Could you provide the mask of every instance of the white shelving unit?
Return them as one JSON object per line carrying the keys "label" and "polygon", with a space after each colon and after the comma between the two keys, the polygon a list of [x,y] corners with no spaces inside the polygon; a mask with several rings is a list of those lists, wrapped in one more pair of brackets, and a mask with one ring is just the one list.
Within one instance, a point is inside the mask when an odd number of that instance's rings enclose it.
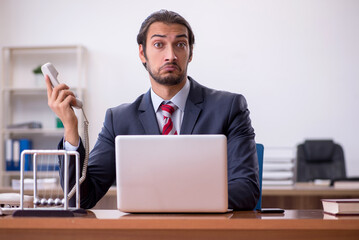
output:
{"label": "white shelving unit", "polygon": [[[85,59],[86,51],[84,47],[79,45],[71,45],[67,46],[46,46],[24,47],[4,47],[2,51],[2,70],[1,89],[0,146],[0,187],[9,187],[13,178],[19,178],[19,171],[6,171],[6,166],[5,153],[6,155],[5,142],[8,139],[18,139],[25,138],[31,140],[33,149],[56,149],[59,141],[64,133],[63,128],[57,128],[56,120],[56,116],[47,105],[47,93],[44,79],[41,75],[37,76],[33,73],[33,69],[47,62],[52,62],[59,72],[59,81],[68,85],[76,94],[80,99],[84,99],[84,92],[86,85],[86,64]],[[28,122],[40,122],[43,128],[25,129],[11,129],[7,126],[14,124],[25,123]],[[75,110],[79,120],[79,125],[81,128],[83,119],[80,110]]]}

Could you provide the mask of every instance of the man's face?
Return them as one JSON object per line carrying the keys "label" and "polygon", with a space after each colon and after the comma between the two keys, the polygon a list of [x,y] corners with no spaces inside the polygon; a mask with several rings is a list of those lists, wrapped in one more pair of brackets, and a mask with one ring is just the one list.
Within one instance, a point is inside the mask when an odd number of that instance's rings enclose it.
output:
{"label": "man's face", "polygon": [[180,24],[167,24],[160,22],[154,22],[149,28],[147,33],[146,48],[146,52],[144,52],[143,46],[140,44],[140,57],[142,62],[146,63],[147,69],[151,78],[161,85],[172,86],[180,83],[187,77],[187,67],[192,58],[189,57],[190,49],[188,38],[188,32],[186,27]]}

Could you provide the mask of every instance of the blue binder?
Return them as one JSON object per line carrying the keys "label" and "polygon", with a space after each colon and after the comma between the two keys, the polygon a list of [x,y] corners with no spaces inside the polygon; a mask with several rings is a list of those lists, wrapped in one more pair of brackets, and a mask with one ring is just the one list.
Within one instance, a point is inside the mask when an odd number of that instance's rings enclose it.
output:
{"label": "blue binder", "polygon": [[[32,148],[32,144],[31,140],[27,139],[21,139],[19,140],[20,144],[20,157],[22,152],[22,151],[27,150],[31,150]],[[33,169],[33,165],[32,162],[31,155],[25,155],[25,159],[24,170],[27,171],[31,171]]]}

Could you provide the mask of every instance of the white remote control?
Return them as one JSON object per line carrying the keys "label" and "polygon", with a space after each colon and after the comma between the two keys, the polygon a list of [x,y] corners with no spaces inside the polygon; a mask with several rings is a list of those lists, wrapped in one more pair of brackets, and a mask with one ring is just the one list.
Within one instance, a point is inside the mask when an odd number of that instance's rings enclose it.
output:
{"label": "white remote control", "polygon": [[[50,63],[45,63],[41,68],[42,72],[44,76],[48,75],[51,81],[53,87],[59,85],[59,82],[57,78],[58,74],[58,73],[54,66]],[[76,105],[72,106],[79,109],[82,108],[83,104],[81,100],[77,98],[76,99]]]}

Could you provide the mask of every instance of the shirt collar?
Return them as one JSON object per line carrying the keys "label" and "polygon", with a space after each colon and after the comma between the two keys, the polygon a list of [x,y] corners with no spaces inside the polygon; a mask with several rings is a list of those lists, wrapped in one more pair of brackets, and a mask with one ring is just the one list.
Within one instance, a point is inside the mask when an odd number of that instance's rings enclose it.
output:
{"label": "shirt collar", "polygon": [[151,87],[151,97],[153,105],[154,111],[157,112],[162,102],[167,102],[171,101],[173,103],[182,111],[184,111],[187,99],[190,89],[190,85],[189,81],[191,80],[186,79],[186,82],[184,86],[173,98],[168,101],[164,100],[155,93]]}

